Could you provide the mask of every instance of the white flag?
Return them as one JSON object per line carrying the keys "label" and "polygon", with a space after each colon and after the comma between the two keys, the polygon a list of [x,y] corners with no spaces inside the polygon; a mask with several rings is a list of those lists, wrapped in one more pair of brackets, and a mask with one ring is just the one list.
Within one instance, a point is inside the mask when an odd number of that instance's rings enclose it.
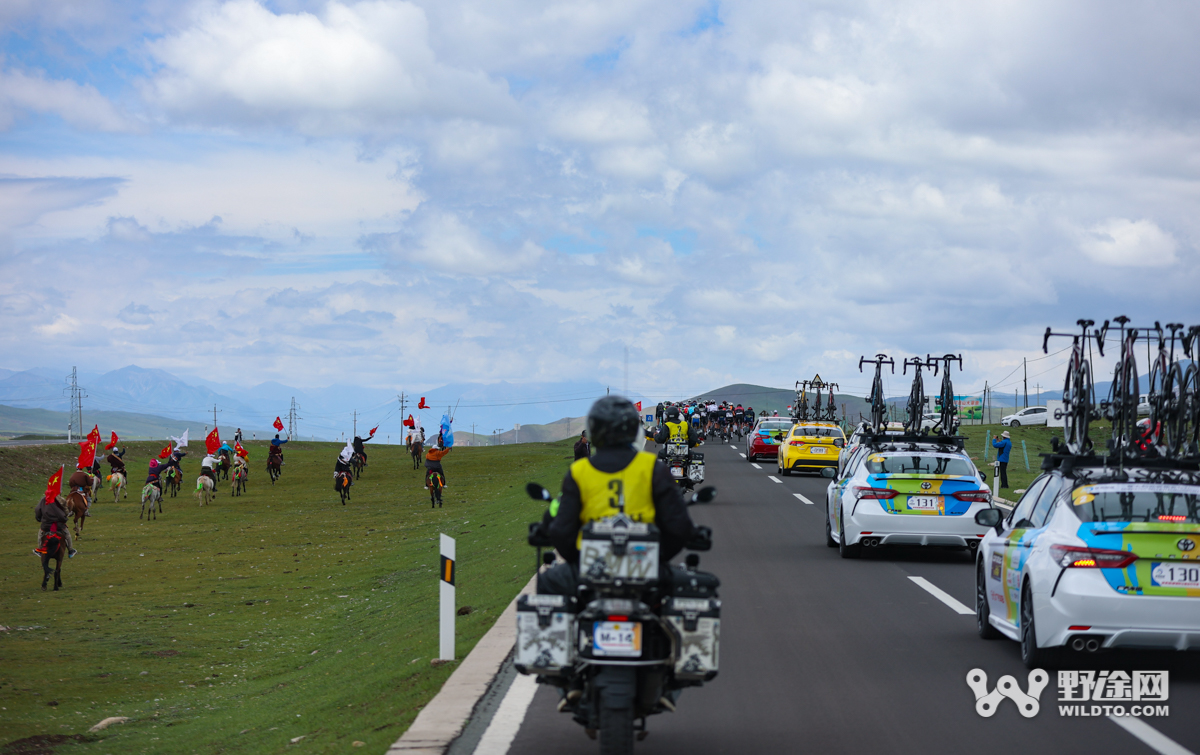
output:
{"label": "white flag", "polygon": [[183,448],[188,446],[188,429],[185,429],[184,433],[180,437],[168,436],[171,440],[175,442],[177,448]]}

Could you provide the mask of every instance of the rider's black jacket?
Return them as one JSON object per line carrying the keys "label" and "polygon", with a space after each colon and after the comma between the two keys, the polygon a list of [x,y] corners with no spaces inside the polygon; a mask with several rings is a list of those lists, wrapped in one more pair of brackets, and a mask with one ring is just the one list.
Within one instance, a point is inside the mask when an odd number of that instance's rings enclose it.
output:
{"label": "rider's black jacket", "polygon": [[[672,481],[669,471],[663,464],[656,462],[652,478],[652,496],[655,507],[655,524],[661,532],[661,550],[663,562],[678,554],[696,530],[678,486]],[[577,565],[580,556],[575,542],[581,528],[580,515],[582,508],[578,486],[569,471],[564,479],[557,514],[549,524],[549,537],[555,548],[564,559]],[[631,446],[599,448],[589,461],[599,471],[609,473],[617,472],[630,464],[637,453]]]}
{"label": "rider's black jacket", "polygon": [[352,470],[350,464],[342,461],[339,457],[335,465],[335,473],[345,473],[349,474]]}

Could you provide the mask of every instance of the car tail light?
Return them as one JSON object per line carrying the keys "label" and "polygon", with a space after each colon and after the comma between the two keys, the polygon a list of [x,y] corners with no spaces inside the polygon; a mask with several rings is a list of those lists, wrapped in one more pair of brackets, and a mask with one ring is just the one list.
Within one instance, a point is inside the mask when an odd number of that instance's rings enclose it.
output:
{"label": "car tail light", "polygon": [[787,443],[792,446],[801,446],[805,445],[804,441],[800,440],[791,440]]}
{"label": "car tail light", "polygon": [[606,617],[610,621],[619,621],[621,622],[628,621],[628,615],[610,615]]}
{"label": "car tail light", "polygon": [[1072,625],[1068,627],[1068,631],[1087,631],[1091,629],[1091,625]]}
{"label": "car tail light", "polygon": [[855,487],[855,493],[860,500],[867,499],[883,499],[888,500],[896,497],[899,493],[898,491],[885,488],[861,487]]}
{"label": "car tail light", "polygon": [[964,491],[959,491],[952,494],[954,498],[962,501],[979,502],[990,502],[991,498],[990,492],[985,490],[968,490]]}
{"label": "car tail light", "polygon": [[1052,559],[1063,568],[1124,568],[1138,559],[1138,555],[1126,551],[1090,548],[1080,546],[1052,545],[1049,550]]}

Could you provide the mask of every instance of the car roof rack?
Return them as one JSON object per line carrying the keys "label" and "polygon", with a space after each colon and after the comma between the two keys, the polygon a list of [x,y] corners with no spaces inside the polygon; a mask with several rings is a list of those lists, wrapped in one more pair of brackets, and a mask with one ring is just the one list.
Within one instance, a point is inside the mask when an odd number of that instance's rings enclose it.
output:
{"label": "car roof rack", "polygon": [[[1129,481],[1126,469],[1145,470],[1152,472],[1155,477],[1172,478],[1175,474],[1186,475],[1200,471],[1200,457],[1173,458],[1145,455],[1119,457],[1115,454],[1101,455],[1093,453],[1082,455],[1059,452],[1041,454],[1043,460],[1041,466],[1042,471],[1060,470],[1065,476],[1085,478],[1090,482],[1113,481]],[[1157,480],[1142,480],[1138,481],[1161,481]]]}
{"label": "car roof rack", "polygon": [[889,450],[918,450],[922,447],[936,446],[940,450],[956,452],[964,452],[967,438],[963,436],[955,436],[885,432],[881,433],[868,432],[862,436],[862,443],[870,448],[879,449],[884,446],[893,446]]}

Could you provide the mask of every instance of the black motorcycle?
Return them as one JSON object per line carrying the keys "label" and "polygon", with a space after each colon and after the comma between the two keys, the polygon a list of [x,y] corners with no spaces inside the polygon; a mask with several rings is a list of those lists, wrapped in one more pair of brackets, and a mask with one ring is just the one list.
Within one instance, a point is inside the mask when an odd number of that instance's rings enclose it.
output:
{"label": "black motorcycle", "polygon": [[[537,682],[559,688],[559,712],[570,714],[600,746],[602,755],[625,755],[632,752],[634,741],[647,737],[646,717],[675,710],[681,690],[711,681],[718,674],[720,623],[719,579],[698,569],[699,555],[688,554],[685,567],[659,564],[659,531],[654,525],[632,521],[620,503],[617,515],[584,525],[578,570],[563,563],[539,575],[539,594],[520,597],[517,606],[517,639],[513,665],[520,674],[537,674]],[[711,529],[701,526],[687,548],[698,552],[711,549]],[[528,543],[539,548],[551,546],[539,521],[530,525]],[[552,497],[543,486],[531,482],[526,489],[534,499],[549,502]],[[691,496],[697,502],[711,502],[717,491],[707,486]],[[553,553],[546,553],[546,564],[553,562]]]}

